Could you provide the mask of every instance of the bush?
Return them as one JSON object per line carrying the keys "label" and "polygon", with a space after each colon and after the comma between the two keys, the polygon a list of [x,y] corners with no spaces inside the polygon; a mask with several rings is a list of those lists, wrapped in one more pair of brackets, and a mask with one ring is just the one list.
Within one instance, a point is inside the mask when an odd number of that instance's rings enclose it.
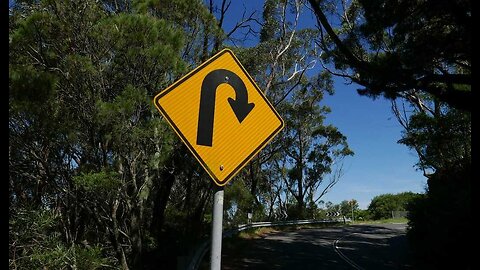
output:
{"label": "bush", "polygon": [[469,246],[468,241],[472,237],[471,214],[471,190],[470,165],[466,166],[452,166],[446,169],[438,170],[428,181],[428,189],[427,194],[416,198],[413,202],[408,205],[409,215],[409,230],[407,234],[410,243],[413,249],[417,263],[421,269],[443,269],[447,266],[451,266],[455,269],[471,269],[470,262],[472,258],[469,253],[470,248],[458,248]]}
{"label": "bush", "polygon": [[81,270],[100,269],[115,264],[115,259],[104,256],[102,246],[91,246],[73,244],[69,245],[64,242],[58,228],[59,217],[51,210],[18,209],[15,213],[11,213],[9,221],[9,264],[10,268],[15,269],[75,269]]}
{"label": "bush", "polygon": [[407,204],[419,195],[412,192],[404,192],[397,194],[385,194],[374,197],[371,202],[368,208],[369,214],[370,217],[375,220],[392,218],[392,211],[402,211],[406,210]]}

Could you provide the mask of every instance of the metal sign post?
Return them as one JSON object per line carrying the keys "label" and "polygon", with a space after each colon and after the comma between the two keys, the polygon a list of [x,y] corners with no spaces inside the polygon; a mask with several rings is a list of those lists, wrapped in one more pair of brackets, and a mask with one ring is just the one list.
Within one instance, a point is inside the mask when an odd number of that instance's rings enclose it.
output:
{"label": "metal sign post", "polygon": [[217,186],[215,190],[214,198],[213,203],[213,210],[212,231],[211,254],[211,270],[221,270],[221,261],[222,239],[222,232],[223,212],[224,192],[224,188]]}

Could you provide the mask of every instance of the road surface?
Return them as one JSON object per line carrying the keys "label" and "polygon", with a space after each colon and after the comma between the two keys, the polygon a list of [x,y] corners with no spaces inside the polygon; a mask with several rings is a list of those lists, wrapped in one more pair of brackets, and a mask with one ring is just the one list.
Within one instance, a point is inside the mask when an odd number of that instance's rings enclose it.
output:
{"label": "road surface", "polygon": [[232,249],[227,244],[222,250],[222,270],[235,269],[328,269],[332,270],[341,269],[412,269],[405,236],[406,224],[379,224],[377,225],[360,225],[294,230],[272,233],[262,239],[237,239],[242,243],[235,244],[236,248]]}

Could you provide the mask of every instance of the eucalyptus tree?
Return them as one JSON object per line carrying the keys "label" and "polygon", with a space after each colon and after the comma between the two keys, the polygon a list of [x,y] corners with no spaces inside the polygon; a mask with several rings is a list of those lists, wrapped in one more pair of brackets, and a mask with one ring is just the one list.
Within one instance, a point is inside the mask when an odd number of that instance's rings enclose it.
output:
{"label": "eucalyptus tree", "polygon": [[[325,118],[330,109],[326,106],[321,106],[320,101],[323,96],[322,92],[329,88],[329,80],[320,77],[315,81],[302,85],[302,89],[294,94],[290,102],[286,106],[284,117],[286,124],[285,130],[282,134],[282,148],[283,158],[275,161],[278,169],[282,172],[281,177],[291,195],[295,198],[298,217],[303,217],[307,202],[307,198],[316,203],[325,194],[338,182],[342,173],[342,160],[347,156],[354,155],[348,146],[345,136],[335,127],[324,123]],[[325,179],[329,174],[331,178]]]}
{"label": "eucalyptus tree", "polygon": [[[283,117],[283,103],[287,103],[292,94],[300,88],[300,82],[307,80],[306,72],[315,67],[315,51],[311,49],[313,45],[312,41],[316,34],[315,29],[301,29],[299,25],[299,19],[304,10],[303,1],[285,1],[269,0],[264,3],[261,24],[257,32],[258,44],[248,48],[238,48],[238,57],[246,69],[264,92],[269,100]],[[284,196],[279,194],[284,192],[281,184],[277,185],[278,177],[272,175],[273,164],[268,164],[281,151],[280,135],[252,160],[247,168],[245,179],[255,200],[255,205],[259,207],[263,203],[268,204],[268,216],[272,218],[273,205],[277,204],[274,200],[281,200]],[[283,205],[279,201],[278,206]]]}
{"label": "eucalyptus tree", "polygon": [[[238,49],[238,55],[242,63],[282,116],[286,121],[286,127],[282,134],[292,131],[293,113],[308,115],[310,111],[298,112],[301,101],[310,102],[316,117],[323,119],[311,126],[321,128],[324,115],[328,112],[328,108],[320,108],[318,104],[322,98],[323,92],[333,94],[329,73],[325,72],[318,76],[310,76],[308,72],[316,67],[319,51],[314,42],[318,34],[317,29],[301,28],[299,24],[299,19],[305,11],[303,1],[283,1],[269,0],[264,2],[262,17],[262,24],[259,30],[259,43],[252,47]],[[306,189],[295,195],[288,188],[293,186],[282,179],[282,172],[287,165],[285,159],[285,149],[289,147],[298,147],[292,143],[288,145],[284,142],[288,136],[279,135],[254,159],[249,163],[248,171],[244,171],[244,177],[256,202],[254,206],[266,211],[265,216],[270,219],[277,213],[277,217],[285,216],[288,206],[288,196],[297,196],[303,208]],[[340,136],[339,142],[345,143],[345,139],[333,126],[325,127],[325,132],[316,135],[317,139],[323,136]],[[311,170],[320,170],[321,164],[329,154],[319,154],[322,150],[318,149],[316,155],[312,154],[312,163],[319,164]],[[315,193],[318,187],[319,180],[314,184],[308,186],[308,192]],[[306,144],[313,144],[315,140],[309,140]],[[321,193],[326,193],[330,188],[326,188]],[[274,206],[282,213],[274,211]],[[345,150],[345,154],[350,154],[349,150]],[[311,95],[312,91],[319,96]],[[330,170],[324,167],[325,173]],[[334,177],[338,181],[338,173]],[[323,164],[328,167],[332,164]],[[308,122],[312,120],[304,118]]]}

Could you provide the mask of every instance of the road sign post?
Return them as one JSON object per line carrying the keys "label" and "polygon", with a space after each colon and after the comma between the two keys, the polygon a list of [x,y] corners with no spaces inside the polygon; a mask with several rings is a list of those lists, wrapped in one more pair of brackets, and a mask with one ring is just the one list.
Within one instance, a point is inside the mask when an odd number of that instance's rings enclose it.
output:
{"label": "road sign post", "polygon": [[222,235],[223,227],[222,229],[223,215],[224,187],[216,187],[215,194],[214,192],[213,207],[212,232],[211,235],[211,261],[210,259],[211,265],[211,270],[220,270],[221,264],[221,255],[222,239]]}

